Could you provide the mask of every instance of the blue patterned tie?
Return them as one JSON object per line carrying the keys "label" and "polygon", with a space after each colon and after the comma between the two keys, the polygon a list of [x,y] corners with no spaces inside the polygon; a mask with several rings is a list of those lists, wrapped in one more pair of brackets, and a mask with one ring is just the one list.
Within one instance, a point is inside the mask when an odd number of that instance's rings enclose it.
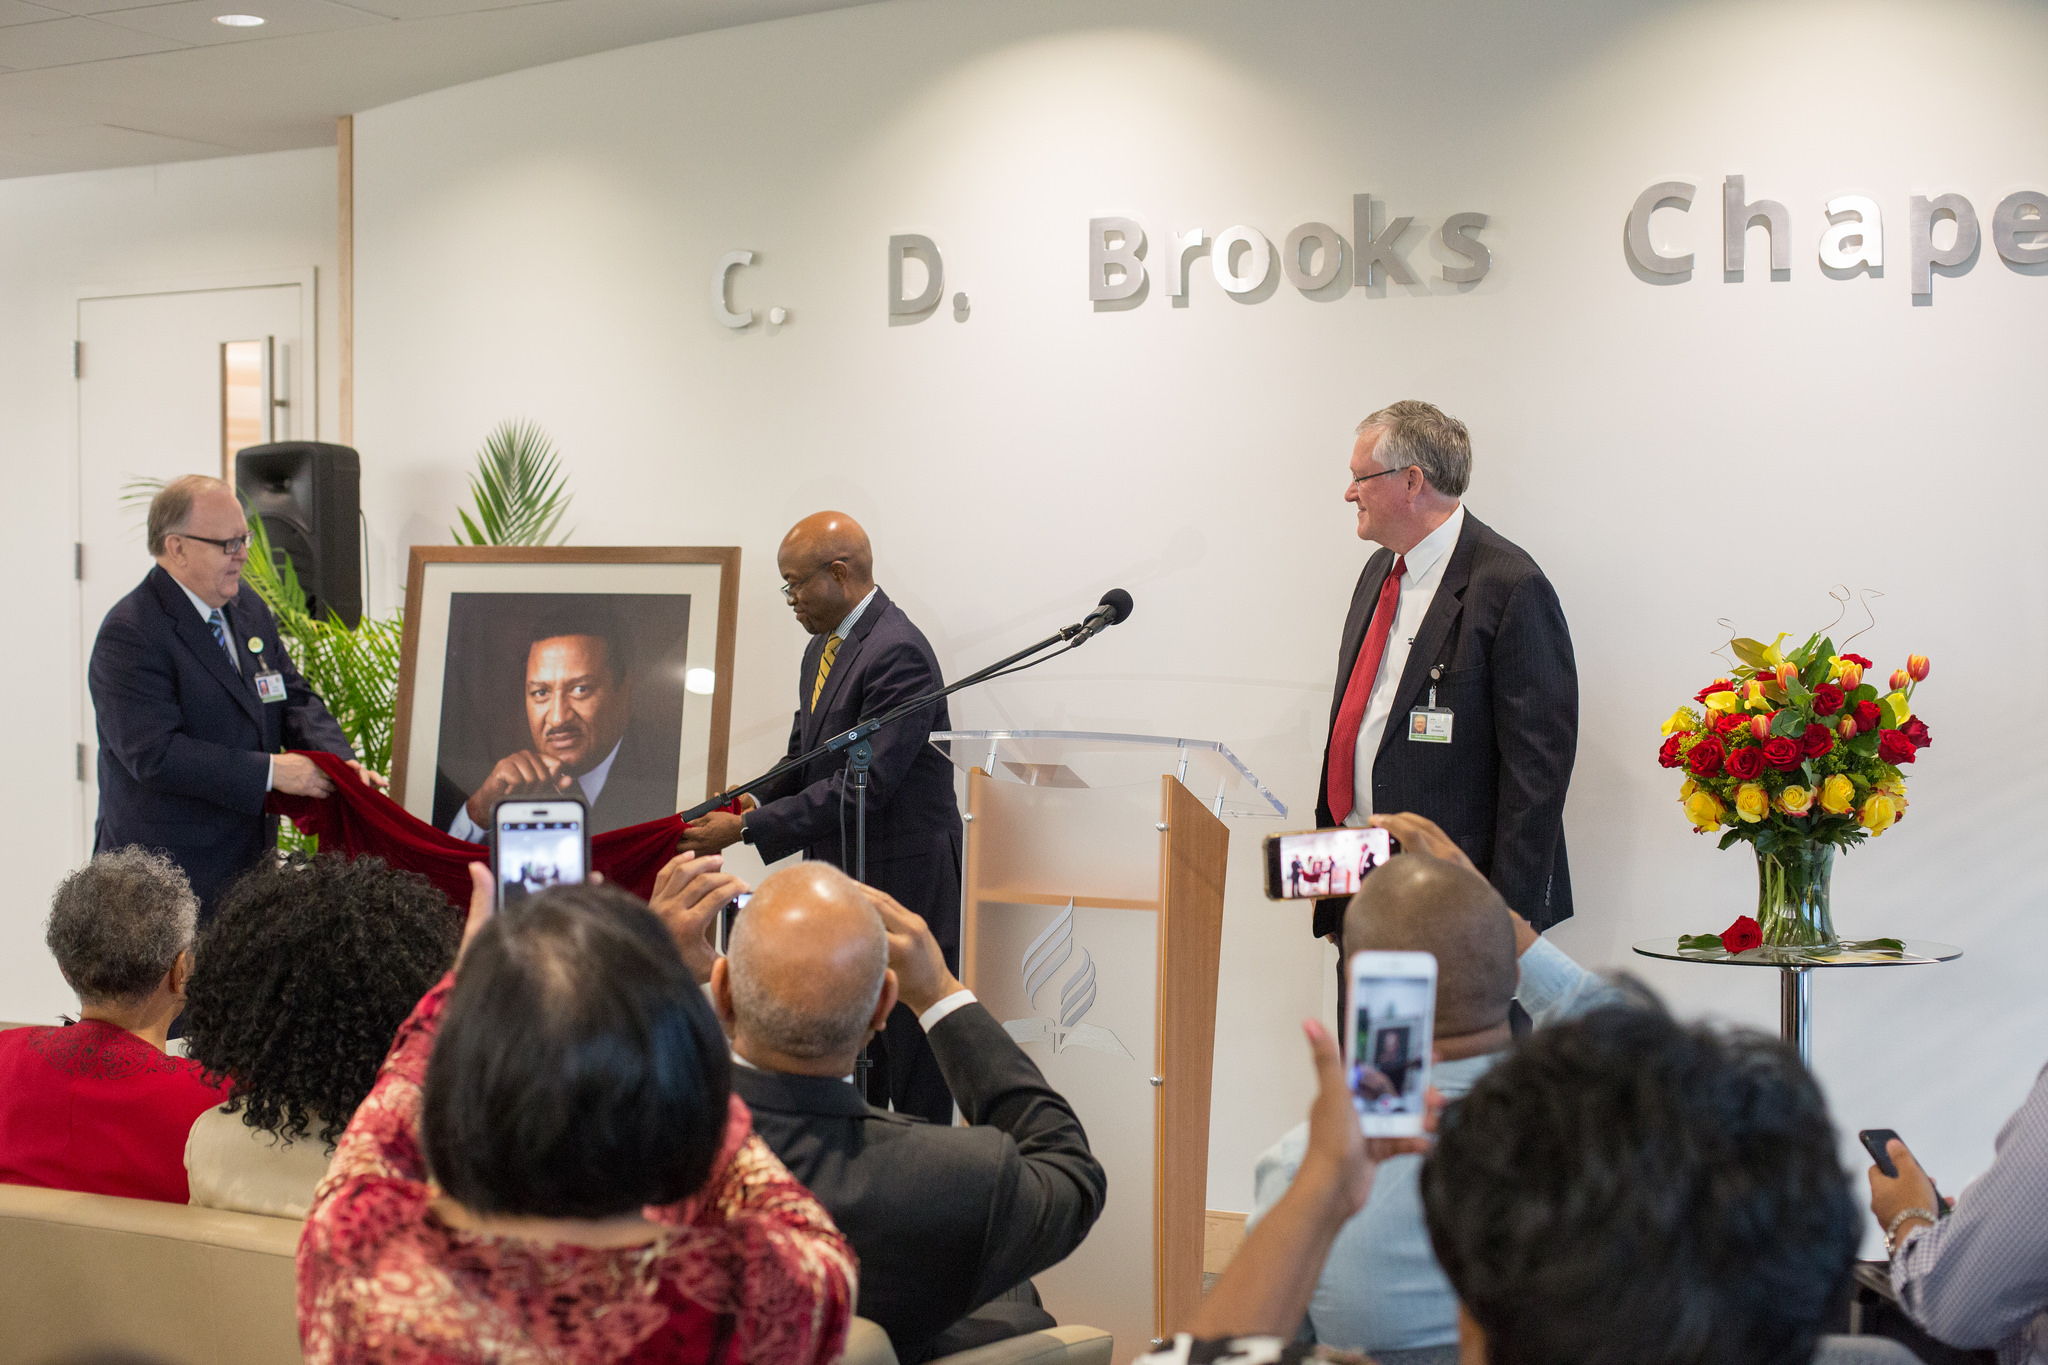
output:
{"label": "blue patterned tie", "polygon": [[236,660],[233,648],[229,641],[223,613],[220,608],[215,608],[208,619],[214,635],[227,657],[232,667],[236,666]]}

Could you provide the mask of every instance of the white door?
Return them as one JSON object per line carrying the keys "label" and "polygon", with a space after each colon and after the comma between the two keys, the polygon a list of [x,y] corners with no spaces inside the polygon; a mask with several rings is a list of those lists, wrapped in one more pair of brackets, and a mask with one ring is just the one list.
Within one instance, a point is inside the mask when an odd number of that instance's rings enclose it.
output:
{"label": "white door", "polygon": [[[90,849],[97,808],[97,731],[84,668],[106,611],[139,583],[152,564],[145,542],[146,502],[123,502],[123,489],[137,478],[164,480],[192,472],[221,476],[231,411],[235,430],[274,440],[314,438],[312,406],[298,399],[313,392],[309,347],[301,344],[310,329],[305,285],[294,284],[140,293],[80,299],[78,310],[78,432],[81,656],[77,675],[82,704],[83,791],[80,813],[80,856]],[[259,343],[264,365],[257,428],[248,428],[248,403],[224,401],[224,365],[238,361],[248,349],[224,350],[231,343]]]}

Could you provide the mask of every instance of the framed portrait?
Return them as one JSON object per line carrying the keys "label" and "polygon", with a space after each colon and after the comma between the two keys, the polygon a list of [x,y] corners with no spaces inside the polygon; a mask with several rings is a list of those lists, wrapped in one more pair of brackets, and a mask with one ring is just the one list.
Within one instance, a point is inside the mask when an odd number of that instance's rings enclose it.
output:
{"label": "framed portrait", "polygon": [[556,790],[589,803],[593,835],[670,815],[722,789],[726,781],[740,553],[738,547],[415,547],[411,548],[391,776],[392,794],[411,814],[459,837],[482,840],[496,799]]}

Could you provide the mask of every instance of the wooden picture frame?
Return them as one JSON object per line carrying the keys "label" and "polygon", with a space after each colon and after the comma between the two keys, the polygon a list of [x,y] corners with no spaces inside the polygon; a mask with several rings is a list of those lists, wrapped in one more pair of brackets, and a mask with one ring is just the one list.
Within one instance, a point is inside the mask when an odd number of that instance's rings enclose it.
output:
{"label": "wooden picture frame", "polygon": [[[602,546],[511,547],[415,546],[410,550],[390,779],[392,796],[413,813],[431,821],[437,781],[447,790],[442,747],[450,721],[448,655],[452,630],[459,631],[454,596],[500,592],[529,613],[553,594],[578,602],[660,599],[671,614],[679,598],[687,621],[683,639],[663,643],[662,663],[680,652],[689,665],[681,679],[676,810],[698,801],[696,774],[702,773],[702,797],[714,794],[725,786],[730,738],[731,704],[741,550],[737,547],[636,547]],[[711,639],[712,690],[707,696],[696,691],[707,637]],[[716,602],[715,624],[703,623],[700,596]],[[463,609],[472,624],[492,617],[472,605]],[[642,613],[638,605],[613,613],[622,620]],[[435,695],[421,695],[423,677]]]}

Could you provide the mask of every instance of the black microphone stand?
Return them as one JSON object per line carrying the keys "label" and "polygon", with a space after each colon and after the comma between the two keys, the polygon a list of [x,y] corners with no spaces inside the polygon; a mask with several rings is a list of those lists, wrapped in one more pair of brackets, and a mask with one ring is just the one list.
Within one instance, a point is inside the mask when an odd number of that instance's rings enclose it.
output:
{"label": "black microphone stand", "polygon": [[[1077,647],[1122,618],[1106,619],[1098,617],[1068,627],[951,684],[905,702],[880,715],[861,722],[805,752],[786,759],[750,781],[734,786],[679,814],[686,823],[732,803],[761,786],[826,754],[847,751],[847,784],[854,794],[855,828],[851,874],[856,881],[865,883],[866,797],[873,754],[870,738],[882,729],[961,690],[1009,672],[1036,666]],[[855,1086],[865,1100],[871,1062],[867,1045],[856,1060]],[[1031,658],[1060,643],[1067,647],[1042,658]]]}

